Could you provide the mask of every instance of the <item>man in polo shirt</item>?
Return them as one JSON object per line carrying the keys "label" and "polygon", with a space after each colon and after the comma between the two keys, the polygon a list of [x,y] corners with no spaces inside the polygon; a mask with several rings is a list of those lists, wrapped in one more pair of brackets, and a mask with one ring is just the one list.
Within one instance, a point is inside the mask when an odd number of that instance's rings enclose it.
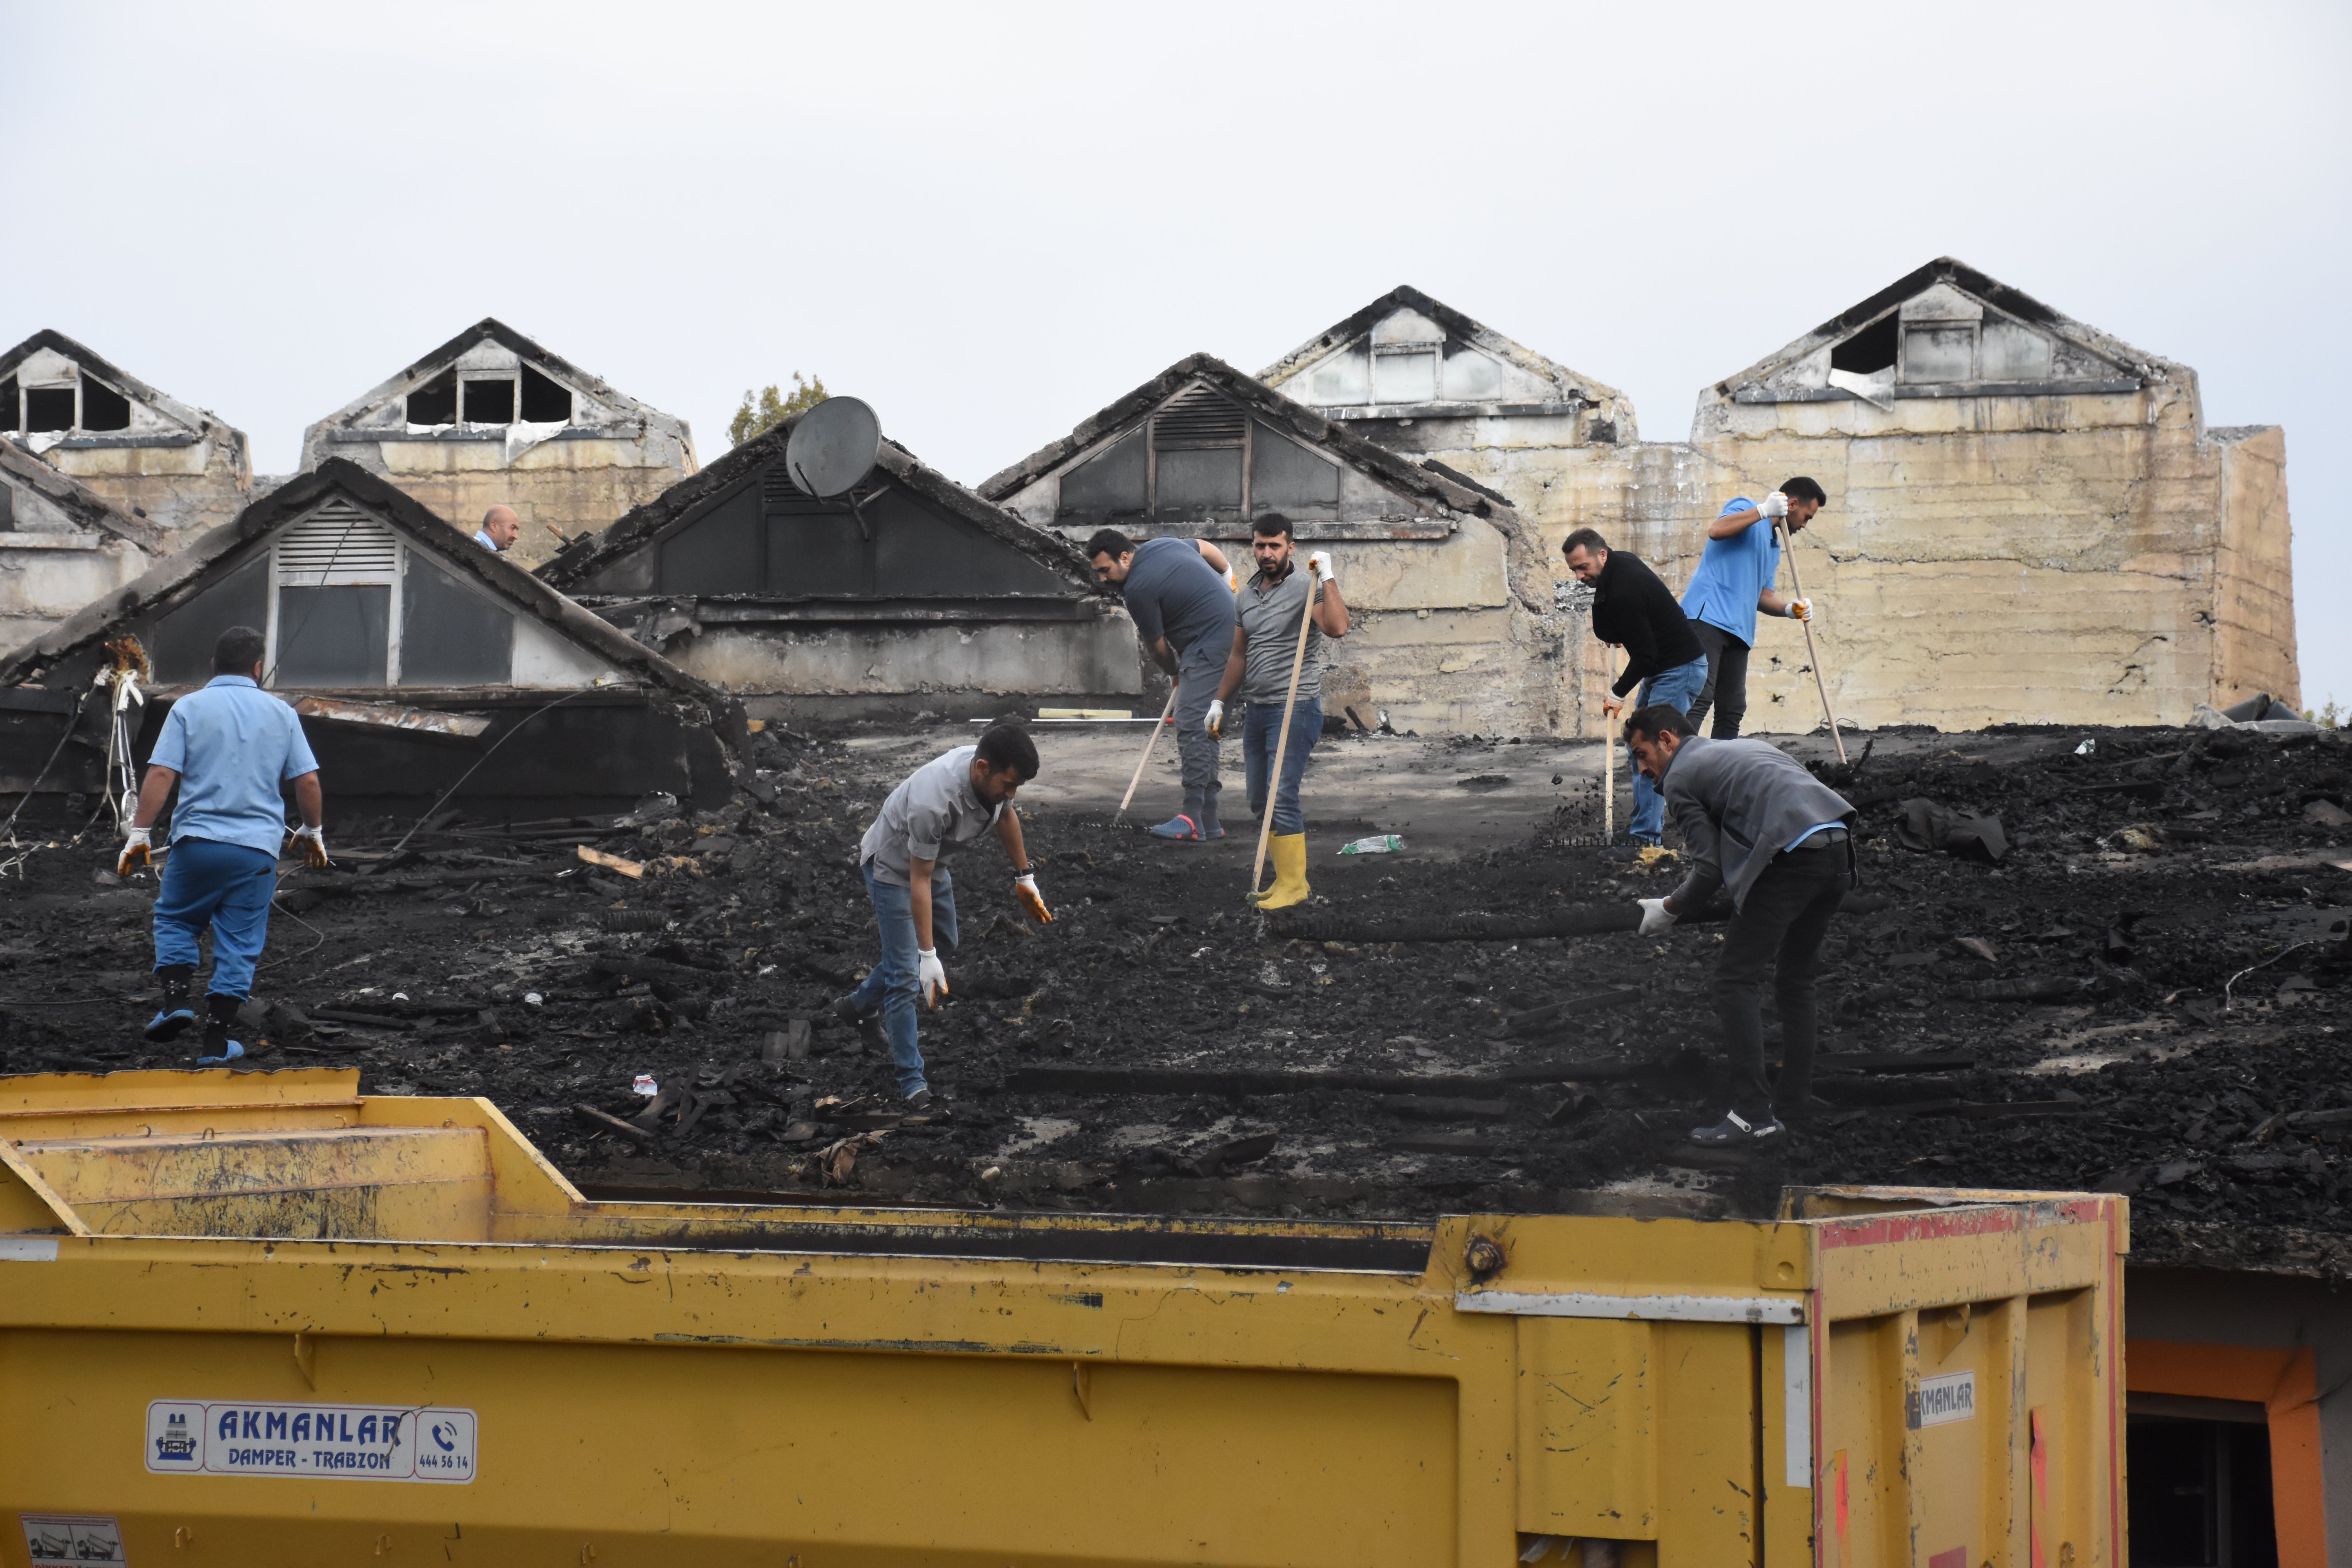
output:
{"label": "man in polo shirt", "polygon": [[327,867],[318,765],[293,710],[258,686],[265,638],[252,628],[235,626],[220,636],[213,657],[214,679],[173,704],[152,752],[117,869],[122,876],[151,861],[152,826],[178,784],[170,850],[152,916],[156,969],[163,1004],[144,1032],[151,1041],[169,1041],[196,1022],[189,996],[203,929],[211,925],[215,949],[200,1066],[245,1055],[228,1032],[251,987],[256,961],[265,945],[279,849],[288,837],[282,786],[290,783],[304,826],[293,835],[310,866]]}
{"label": "man in polo shirt", "polygon": [[1687,710],[1694,726],[1705,723],[1711,709],[1715,714],[1712,739],[1737,739],[1745,714],[1748,664],[1759,611],[1801,621],[1811,618],[1810,600],[1783,597],[1772,590],[1780,550],[1774,525],[1777,521],[1792,535],[1811,522],[1826,498],[1822,487],[1809,477],[1790,478],[1760,504],[1740,496],[1727,503],[1709,530],[1703,557],[1681,600],[1707,660],[1707,680]]}
{"label": "man in polo shirt", "polygon": [[[1208,703],[1202,728],[1213,739],[1221,735],[1225,704],[1238,690],[1247,702],[1243,740],[1250,811],[1258,816],[1266,809],[1269,778],[1277,749],[1284,754],[1281,778],[1274,783],[1269,855],[1276,873],[1273,887],[1251,897],[1262,910],[1288,907],[1308,898],[1303,819],[1298,798],[1303,768],[1322,730],[1319,688],[1324,639],[1345,637],[1349,615],[1338,588],[1328,552],[1316,552],[1307,558],[1307,572],[1297,571],[1292,524],[1283,514],[1269,511],[1254,521],[1252,547],[1258,571],[1234,597],[1231,648],[1214,700]],[[1279,742],[1302,618],[1309,624],[1286,747]],[[1311,614],[1306,609],[1310,590],[1316,605]]]}
{"label": "man in polo shirt", "polygon": [[[1630,552],[1611,550],[1601,535],[1591,528],[1580,528],[1569,534],[1562,546],[1566,563],[1576,579],[1594,588],[1590,624],[1596,637],[1625,649],[1628,659],[1603,704],[1603,717],[1612,721],[1625,708],[1628,694],[1639,683],[1636,709],[1661,702],[1685,710],[1704,688],[1708,666],[1690,621],[1655,573]],[[1658,846],[1662,840],[1664,801],[1647,776],[1637,769],[1633,773],[1633,809],[1628,835],[1635,845]]]}
{"label": "man in polo shirt", "polygon": [[[1691,1131],[1693,1142],[1711,1145],[1761,1142],[1782,1134],[1785,1117],[1807,1115],[1818,1027],[1815,985],[1820,949],[1832,917],[1855,878],[1850,831],[1856,809],[1787,754],[1761,740],[1701,740],[1685,714],[1664,703],[1641,709],[1627,721],[1624,734],[1643,771],[1662,786],[1667,809],[1685,837],[1690,870],[1669,896],[1640,900],[1642,936],[1659,935],[1728,887],[1735,911],[1719,954],[1713,995],[1731,1077],[1732,1106],[1721,1122]],[[1766,1075],[1759,993],[1766,966],[1771,965],[1782,1032],[1782,1070],[1776,1086]]]}
{"label": "man in polo shirt", "polygon": [[865,1026],[879,1012],[900,1089],[909,1109],[920,1111],[932,1103],[918,1038],[916,997],[933,1009],[950,988],[936,943],[958,942],[952,879],[943,863],[948,856],[992,829],[1014,868],[1015,897],[1041,924],[1053,921],[1030,868],[1013,797],[1038,773],[1039,759],[1031,739],[1016,725],[1001,722],[985,731],[976,745],[957,747],[920,767],[889,795],[860,844],[860,868],[877,919],[881,957],[856,989],[834,1005],[837,1017]]}
{"label": "man in polo shirt", "polygon": [[1202,726],[1208,707],[1224,669],[1233,628],[1234,595],[1228,563],[1221,551],[1206,541],[1165,536],[1135,543],[1116,530],[1103,529],[1090,538],[1085,549],[1102,586],[1118,590],[1142,642],[1155,662],[1178,682],[1173,715],[1183,784],[1183,805],[1177,816],[1149,830],[1159,837],[1194,842],[1223,836],[1218,817],[1219,757],[1218,739]]}

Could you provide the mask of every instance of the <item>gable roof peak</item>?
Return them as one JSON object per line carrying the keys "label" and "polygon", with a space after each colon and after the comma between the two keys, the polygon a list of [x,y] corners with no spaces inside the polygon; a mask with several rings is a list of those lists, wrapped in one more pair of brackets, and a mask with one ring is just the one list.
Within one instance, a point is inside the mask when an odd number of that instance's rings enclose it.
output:
{"label": "gable roof peak", "polygon": [[[1916,268],[1747,368],[1715,383],[1711,393],[1740,403],[1856,398],[1887,407],[1895,396],[1977,395],[1982,389],[2047,384],[2056,391],[2112,392],[2184,378],[2187,370],[2074,319],[1955,257],[1943,255]],[[1897,375],[1895,333],[1934,330],[1940,323],[1963,332],[1930,369],[1916,358]],[[1997,356],[1990,334],[1980,354],[1967,324],[1990,325],[2007,320],[2009,335],[2030,351],[2008,345]]]}
{"label": "gable roof peak", "polygon": [[1623,393],[1528,347],[1410,284],[1401,284],[1289,352],[1260,373],[1260,380],[1312,406],[1345,411],[1342,417],[1379,417],[1383,411],[1370,380],[1325,399],[1313,395],[1309,374],[1363,342],[1374,355],[1451,342],[1497,362],[1494,387],[1457,384],[1418,404],[1436,407],[1454,405],[1559,413],[1580,407],[1610,405],[1627,439],[1632,438],[1632,408]]}
{"label": "gable roof peak", "polygon": [[14,375],[26,362],[43,351],[58,355],[132,401],[146,405],[153,414],[194,436],[215,431],[240,441],[243,436],[210,411],[184,402],[129,374],[77,340],[54,328],[43,328],[0,354],[0,380]]}

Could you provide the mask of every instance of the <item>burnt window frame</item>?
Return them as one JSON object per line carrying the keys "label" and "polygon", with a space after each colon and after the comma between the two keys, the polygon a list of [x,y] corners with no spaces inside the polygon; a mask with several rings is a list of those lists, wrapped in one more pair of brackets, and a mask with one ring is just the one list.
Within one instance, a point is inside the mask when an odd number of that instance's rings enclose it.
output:
{"label": "burnt window frame", "polygon": [[[511,373],[486,371],[468,374],[453,363],[399,395],[404,422],[415,429],[505,429],[518,424],[575,426],[579,423],[580,390],[535,363],[519,357]],[[507,419],[478,420],[468,416],[468,387],[499,382],[510,388]],[[525,416],[535,395],[542,395],[531,384],[533,378],[564,395],[567,410],[562,420],[531,420]],[[437,395],[446,391],[448,400],[448,419],[420,419],[415,416],[415,400],[421,395]]]}
{"label": "burnt window frame", "polygon": [[[0,429],[16,436],[47,435],[68,437],[85,435],[116,435],[131,429],[136,404],[130,395],[76,363],[70,387],[24,385],[19,374],[13,371],[0,380],[0,388],[5,388],[6,407],[0,416]],[[72,412],[67,426],[34,431],[31,427],[30,400],[35,395],[64,392],[71,399]],[[85,423],[88,412],[84,394],[85,386],[93,384],[122,404],[125,412],[122,424],[93,428]]]}

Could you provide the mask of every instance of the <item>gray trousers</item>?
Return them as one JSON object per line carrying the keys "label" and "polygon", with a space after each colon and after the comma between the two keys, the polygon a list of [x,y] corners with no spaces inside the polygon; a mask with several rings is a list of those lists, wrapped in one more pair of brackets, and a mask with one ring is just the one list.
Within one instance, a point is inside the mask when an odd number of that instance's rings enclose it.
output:
{"label": "gray trousers", "polygon": [[1204,836],[1218,830],[1219,742],[1203,730],[1208,706],[1221,682],[1231,649],[1230,643],[1213,647],[1206,640],[1180,654],[1177,696],[1173,712],[1183,787],[1183,813]]}

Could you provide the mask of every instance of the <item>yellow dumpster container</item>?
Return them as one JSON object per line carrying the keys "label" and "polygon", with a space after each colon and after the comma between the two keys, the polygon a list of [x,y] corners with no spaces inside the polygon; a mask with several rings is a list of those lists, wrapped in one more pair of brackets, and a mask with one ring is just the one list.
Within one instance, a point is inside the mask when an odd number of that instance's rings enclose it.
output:
{"label": "yellow dumpster container", "polygon": [[1861,1188],[1791,1190],[1775,1222],[1461,1215],[1423,1226],[585,1200],[485,1100],[362,1096],[348,1070],[43,1075],[0,1079],[0,1480],[6,1563],[637,1564],[875,1565],[1142,1564],[1822,1564],[1828,1568],[2122,1568],[2120,1268],[2127,1209],[2114,1195]]}

